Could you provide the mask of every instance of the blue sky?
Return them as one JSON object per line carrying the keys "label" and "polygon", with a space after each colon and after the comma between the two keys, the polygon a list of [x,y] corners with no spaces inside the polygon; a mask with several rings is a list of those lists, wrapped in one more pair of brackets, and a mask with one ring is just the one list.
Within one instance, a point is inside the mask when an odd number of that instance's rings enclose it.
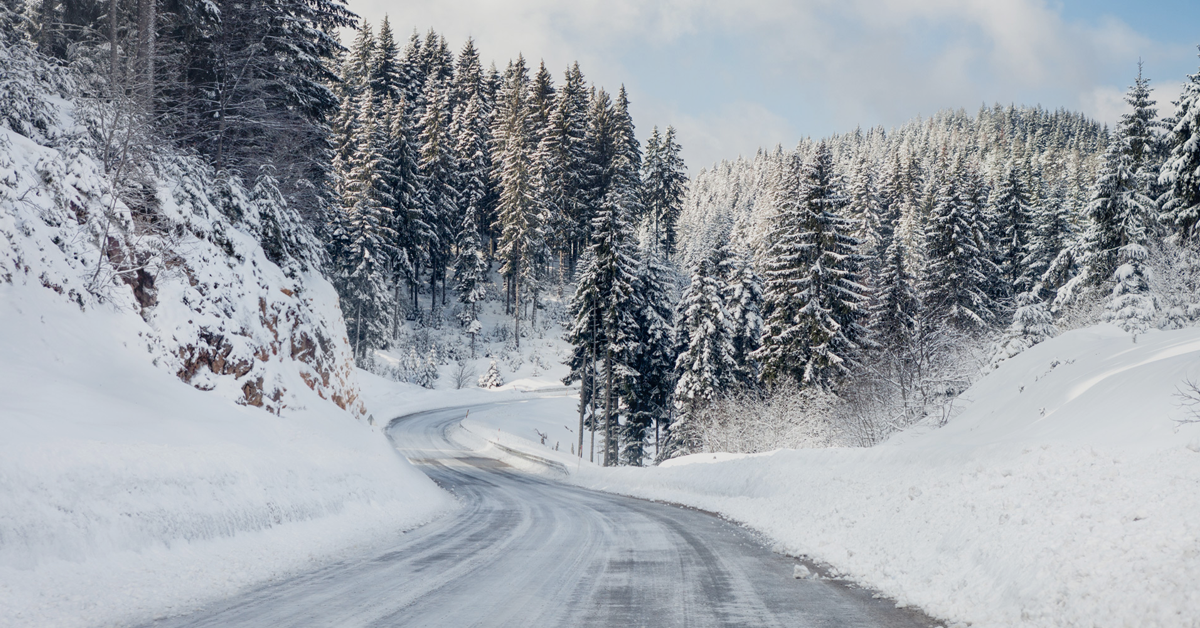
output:
{"label": "blue sky", "polygon": [[791,146],[804,136],[818,137],[876,125],[890,127],[944,108],[977,109],[984,101],[1076,109],[1111,124],[1122,111],[1121,95],[1134,78],[1140,57],[1156,91],[1162,113],[1168,110],[1181,82],[1200,66],[1196,45],[1200,43],[1200,1],[914,0],[571,0],[351,0],[351,8],[375,24],[387,13],[399,33],[436,28],[458,49],[467,36],[474,36],[484,56],[501,66],[520,51],[533,62],[543,58],[557,77],[572,60],[578,60],[587,78],[614,91],[623,83],[628,90],[640,137],[654,126],[675,125],[691,170],[777,144]]}

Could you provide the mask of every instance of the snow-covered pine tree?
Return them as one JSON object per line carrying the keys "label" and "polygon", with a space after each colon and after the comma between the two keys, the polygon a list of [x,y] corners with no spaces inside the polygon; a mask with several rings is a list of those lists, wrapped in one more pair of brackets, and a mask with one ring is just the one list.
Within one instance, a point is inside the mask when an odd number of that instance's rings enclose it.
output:
{"label": "snow-covered pine tree", "polygon": [[377,129],[369,92],[364,92],[358,99],[358,118],[355,134],[356,149],[340,184],[343,216],[335,232],[340,241],[337,247],[340,259],[336,260],[335,284],[341,296],[343,311],[356,359],[363,360],[367,350],[381,345],[389,328],[390,303],[386,278],[388,270],[389,244],[394,235],[388,224],[387,207],[395,202],[388,195],[380,174],[381,136]]}
{"label": "snow-covered pine tree", "polygon": [[425,220],[425,184],[420,180],[419,165],[419,147],[414,145],[415,130],[407,117],[408,108],[403,101],[395,102],[385,98],[387,136],[382,151],[384,162],[383,182],[390,191],[393,202],[389,225],[393,233],[389,277],[393,285],[396,311],[393,320],[393,337],[398,331],[401,304],[400,285],[406,283],[410,292],[413,313],[417,311],[417,292],[420,281],[420,271],[426,263],[426,245],[431,236],[429,226]]}
{"label": "snow-covered pine tree", "polygon": [[587,140],[589,106],[587,86],[579,66],[576,62],[567,70],[563,84],[557,94],[554,115],[561,119],[555,128],[559,130],[560,137],[558,141],[560,148],[569,158],[564,182],[571,186],[563,195],[563,222],[557,235],[566,251],[566,276],[573,276],[578,258],[588,247],[588,238],[593,209],[588,203],[587,186],[591,163]]}
{"label": "snow-covered pine tree", "polygon": [[995,221],[995,233],[999,236],[997,261],[1003,282],[1003,295],[1009,295],[1028,290],[1034,279],[1026,271],[1027,267],[1022,263],[1028,251],[1034,209],[1032,205],[1030,191],[1027,186],[1027,176],[1022,170],[1019,160],[1010,159],[992,195],[990,208]]}
{"label": "snow-covered pine tree", "polygon": [[654,127],[651,136],[647,141],[643,172],[643,200],[650,226],[651,239],[655,250],[669,259],[673,255],[676,241],[676,226],[687,190],[687,177],[684,164],[680,154],[681,147],[675,141],[673,127],[668,126],[664,135],[660,136],[658,128]]}
{"label": "snow-covered pine tree", "polygon": [[732,347],[732,355],[735,365],[734,383],[743,388],[752,388],[758,385],[760,377],[760,366],[752,356],[761,346],[763,323],[761,312],[763,297],[762,283],[755,270],[747,252],[735,249],[731,243],[727,243],[718,268],[722,282],[722,297],[728,317]]}
{"label": "snow-covered pine tree", "polygon": [[478,379],[478,387],[491,389],[500,387],[504,385],[504,381],[496,361],[492,360],[487,371]]}
{"label": "snow-covered pine tree", "polygon": [[725,309],[720,278],[710,258],[700,258],[691,274],[689,286],[684,292],[677,307],[675,336],[677,345],[675,400],[679,421],[685,421],[706,407],[720,396],[731,390],[736,378],[737,365],[733,357],[734,349],[728,315]]}
{"label": "snow-covered pine tree", "polygon": [[1058,335],[1058,330],[1045,303],[1032,292],[1022,292],[1016,298],[1017,305],[1011,324],[993,347],[989,363],[992,368],[996,368],[1004,361],[1017,355],[1035,345]]}
{"label": "snow-covered pine tree", "polygon": [[962,157],[956,157],[952,168],[939,188],[925,231],[927,263],[920,285],[921,300],[925,307],[961,329],[982,329],[993,319],[992,302],[987,293],[988,278],[986,272],[988,261],[978,242],[980,211],[975,200],[966,188],[969,167]]}
{"label": "snow-covered pine tree", "polygon": [[403,85],[404,81],[403,70],[398,56],[399,52],[388,18],[386,14],[380,26],[371,57],[367,80],[376,100],[376,105],[380,107],[386,98],[397,102],[404,97]]}
{"label": "snow-covered pine tree", "polygon": [[435,387],[436,381],[439,377],[439,358],[437,352],[436,347],[431,347],[429,352],[424,359],[418,374],[418,384],[425,388],[431,389]]}
{"label": "snow-covered pine tree", "polygon": [[[1057,258],[1075,241],[1073,209],[1068,205],[1066,185],[1059,181],[1049,186],[1049,192],[1040,204],[1033,211],[1031,228],[1025,253],[1021,263],[1023,267],[1020,284],[1028,286],[1030,290],[1039,291],[1045,287],[1045,281],[1055,281],[1047,276]],[[1039,299],[1046,295],[1035,294]]]}
{"label": "snow-covered pine tree", "polygon": [[671,413],[671,397],[674,386],[675,342],[672,325],[673,311],[669,291],[672,271],[647,249],[640,250],[640,260],[634,289],[635,301],[636,340],[631,367],[638,375],[629,379],[625,395],[628,417],[623,432],[624,447],[622,453],[625,464],[641,466],[646,454],[646,443],[652,431],[657,452],[663,428],[669,425]]}
{"label": "snow-covered pine tree", "polygon": [[[863,345],[869,341],[861,322],[865,314],[865,289],[858,281],[863,258],[855,250],[857,243],[847,232],[849,227],[840,215],[846,201],[834,170],[833,157],[829,145],[822,141],[817,147],[811,162],[804,165],[801,173],[787,175],[794,181],[787,186],[799,192],[794,201],[784,200],[771,236],[772,245],[767,263],[764,308],[766,323],[762,348],[754,355],[762,361],[764,378],[769,384],[788,377],[805,386],[830,387],[856,364]],[[785,194],[794,193],[785,187]]]}
{"label": "snow-covered pine tree", "polygon": [[902,240],[893,239],[885,250],[878,276],[878,285],[871,308],[870,317],[870,327],[875,341],[885,352],[898,351],[908,344],[917,326],[921,307],[913,274],[907,267],[907,257]]}
{"label": "snow-covered pine tree", "polygon": [[1135,343],[1139,334],[1153,328],[1157,314],[1159,300],[1152,290],[1150,284],[1150,271],[1147,267],[1148,250],[1140,244],[1133,243],[1121,247],[1119,251],[1121,264],[1114,273],[1115,285],[1106,306],[1105,320],[1112,322],[1133,335]]}
{"label": "snow-covered pine tree", "polygon": [[1099,285],[1111,279],[1119,264],[1119,251],[1128,245],[1145,243],[1147,224],[1155,208],[1154,202],[1141,191],[1138,172],[1135,168],[1131,151],[1126,148],[1128,138],[1119,132],[1104,155],[1104,163],[1097,176],[1091,199],[1086,208],[1088,223],[1082,247],[1082,264],[1086,273],[1085,282],[1092,285]]}
{"label": "snow-covered pine tree", "polygon": [[1160,174],[1159,182],[1164,191],[1161,221],[1173,227],[1184,241],[1193,240],[1200,231],[1196,228],[1200,219],[1200,71],[1196,71],[1183,86],[1173,125],[1165,141],[1169,152]]}
{"label": "snow-covered pine tree", "polygon": [[869,261],[876,260],[882,255],[883,237],[882,215],[879,199],[876,189],[872,169],[865,147],[860,147],[853,161],[847,186],[847,204],[845,208],[845,214],[850,226],[849,234],[859,242],[859,252]]}
{"label": "snow-covered pine tree", "polygon": [[529,124],[529,78],[523,57],[519,57],[506,71],[505,82],[497,104],[497,114],[493,129],[493,161],[495,168],[493,175],[501,189],[497,214],[499,236],[496,255],[501,261],[500,271],[507,281],[508,299],[512,307],[515,341],[519,348],[520,334],[522,284],[531,274],[532,254],[540,237],[539,208],[537,204],[535,175],[531,162],[531,155],[535,148],[533,131]]}
{"label": "snow-covered pine tree", "polygon": [[250,194],[250,202],[257,216],[260,243],[266,256],[291,276],[323,267],[322,248],[315,235],[311,224],[300,216],[279,191],[273,165],[264,163],[260,170]]}
{"label": "snow-covered pine tree", "polygon": [[[579,261],[575,292],[570,297],[568,313],[570,322],[565,339],[573,348],[565,364],[571,369],[563,381],[566,386],[576,381],[581,381],[579,413],[579,454],[582,458],[585,417],[590,406],[594,409],[598,390],[596,373],[601,338],[602,294],[601,278],[596,272],[593,254],[589,249]],[[593,411],[587,421],[594,434],[598,422]]]}
{"label": "snow-covered pine tree", "polygon": [[425,89],[425,111],[420,124],[420,137],[419,169],[423,191],[423,216],[430,235],[426,245],[430,271],[431,315],[435,313],[438,300],[437,284],[441,280],[444,297],[446,270],[452,262],[451,255],[457,229],[461,224],[456,186],[457,166],[451,129],[451,113],[449,109],[449,94],[444,84],[431,74]]}

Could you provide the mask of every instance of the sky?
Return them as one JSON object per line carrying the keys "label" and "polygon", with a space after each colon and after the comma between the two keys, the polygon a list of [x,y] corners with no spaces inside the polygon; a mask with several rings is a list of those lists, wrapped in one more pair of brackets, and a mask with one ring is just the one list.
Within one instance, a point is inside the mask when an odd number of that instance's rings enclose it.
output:
{"label": "sky", "polygon": [[1200,43],[1200,1],[1182,0],[678,0],[349,0],[351,9],[376,26],[386,13],[398,37],[432,28],[445,36],[455,52],[472,36],[485,59],[502,68],[520,52],[535,66],[542,59],[559,81],[568,64],[578,60],[586,79],[613,92],[625,85],[639,137],[645,139],[653,127],[674,126],[690,172],[780,144],[789,148],[805,137],[815,138],[880,125],[889,129],[918,116],[961,107],[973,114],[984,102],[1073,109],[1112,125],[1124,110],[1123,95],[1136,76],[1141,59],[1163,114],[1170,112],[1181,83],[1200,68],[1196,45]]}

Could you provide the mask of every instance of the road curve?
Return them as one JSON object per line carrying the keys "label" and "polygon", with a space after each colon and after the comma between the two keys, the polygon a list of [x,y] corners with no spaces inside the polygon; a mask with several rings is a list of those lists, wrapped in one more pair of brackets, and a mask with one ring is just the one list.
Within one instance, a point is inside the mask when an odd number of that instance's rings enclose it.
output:
{"label": "road curve", "polygon": [[402,536],[392,548],[367,559],[340,562],[250,591],[195,613],[158,621],[151,626],[238,627],[335,626],[339,627],[598,626],[765,626],[917,628],[932,625],[928,617],[873,597],[870,592],[831,581],[793,579],[794,560],[772,552],[748,530],[703,512],[573,487],[523,472],[455,445],[447,435],[463,416],[463,408],[420,413],[394,421],[388,432],[398,449],[462,502],[462,509]]}

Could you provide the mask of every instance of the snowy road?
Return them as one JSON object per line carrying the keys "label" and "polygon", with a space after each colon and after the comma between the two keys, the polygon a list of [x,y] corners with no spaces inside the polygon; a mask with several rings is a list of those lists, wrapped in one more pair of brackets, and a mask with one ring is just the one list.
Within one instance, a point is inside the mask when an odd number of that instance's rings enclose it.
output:
{"label": "snowy road", "polygon": [[928,627],[928,618],[871,597],[870,592],[827,581],[793,579],[793,560],[771,552],[748,531],[703,512],[576,488],[526,473],[456,446],[446,435],[463,416],[462,408],[421,413],[395,422],[390,436],[410,459],[464,503],[459,511],[404,535],[394,547],[368,559],[339,562],[311,573],[276,582],[192,614],[159,621],[153,626],[446,626],[840,626]]}

